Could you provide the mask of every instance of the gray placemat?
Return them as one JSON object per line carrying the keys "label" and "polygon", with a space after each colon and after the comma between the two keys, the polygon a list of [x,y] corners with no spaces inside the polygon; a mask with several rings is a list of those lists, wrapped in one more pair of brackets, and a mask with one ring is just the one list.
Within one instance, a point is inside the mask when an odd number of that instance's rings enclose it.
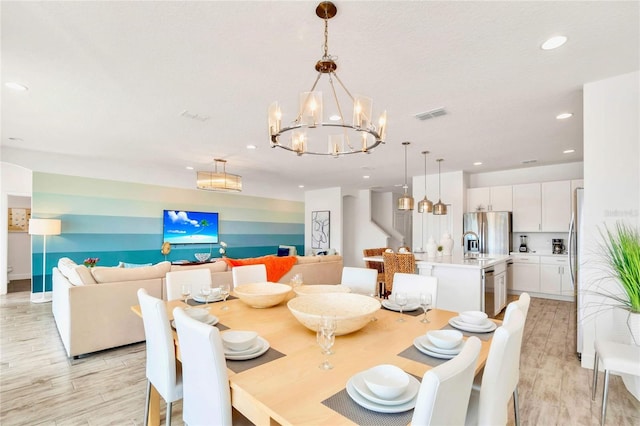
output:
{"label": "gray placemat", "polygon": [[[417,308],[417,309],[410,311],[403,310],[403,315],[416,316],[418,316],[423,315],[423,311],[421,308]],[[398,315],[400,314],[399,311],[394,311],[396,310],[389,309],[383,306],[381,306],[381,309],[387,310],[389,311],[398,313]]]}
{"label": "gray placemat", "polygon": [[[201,306],[205,304],[204,302],[199,302],[191,298],[187,300],[187,304],[191,306]],[[227,297],[227,301],[235,299],[237,299],[237,297],[230,295]],[[222,300],[218,300],[212,301],[214,300],[208,302],[208,304],[222,302]]]}
{"label": "gray placemat", "polygon": [[421,352],[413,345],[399,353],[398,356],[399,356],[428,365],[432,367],[435,367],[444,363],[449,360],[437,358],[428,355]]}
{"label": "gray placemat", "polygon": [[463,335],[468,337],[473,336],[477,337],[481,340],[486,341],[490,340],[493,336],[495,330],[485,333],[478,333],[470,332],[458,329],[448,324],[440,329],[445,330],[453,330],[460,331]]}
{"label": "gray placemat", "polygon": [[236,373],[239,373],[258,366],[263,364],[285,356],[284,354],[270,347],[264,354],[256,358],[241,361],[233,360],[226,360],[227,367]]}

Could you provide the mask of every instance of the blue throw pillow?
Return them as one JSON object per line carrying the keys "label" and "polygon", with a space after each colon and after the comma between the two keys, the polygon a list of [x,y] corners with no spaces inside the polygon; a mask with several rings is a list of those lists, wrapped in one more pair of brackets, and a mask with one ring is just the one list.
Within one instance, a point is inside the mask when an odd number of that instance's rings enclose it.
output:
{"label": "blue throw pillow", "polygon": [[290,250],[289,248],[278,248],[277,255],[279,257],[289,256]]}

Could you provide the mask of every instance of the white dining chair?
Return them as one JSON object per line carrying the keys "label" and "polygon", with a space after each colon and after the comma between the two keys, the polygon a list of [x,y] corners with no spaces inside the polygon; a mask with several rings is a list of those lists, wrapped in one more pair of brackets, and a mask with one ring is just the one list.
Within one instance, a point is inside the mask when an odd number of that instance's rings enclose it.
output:
{"label": "white dining chair", "polygon": [[146,372],[147,382],[144,425],[149,417],[149,405],[152,385],[166,402],[166,425],[170,426],[171,422],[172,403],[181,399],[183,395],[182,375],[176,370],[175,346],[164,301],[149,295],[145,289],[141,288],[137,293],[141,309],[146,339]]}
{"label": "white dining chair", "polygon": [[592,400],[595,400],[597,384],[599,364],[601,363],[604,370],[604,379],[602,403],[601,416],[601,426],[605,424],[607,404],[609,379],[610,372],[613,372],[635,376],[640,376],[640,346],[636,346],[631,344],[620,343],[604,339],[596,338],[594,345],[595,351],[592,390]]}
{"label": "white dining chair", "polygon": [[402,273],[395,273],[393,280],[393,287],[390,299],[393,300],[394,294],[398,292],[403,292],[407,294],[410,299],[418,301],[420,293],[430,293],[432,297],[431,308],[437,308],[437,291],[438,281],[437,277],[416,274]]}
{"label": "white dining chair", "polygon": [[192,318],[184,312],[183,308],[175,308],[173,312],[177,331],[181,357],[184,390],[183,405],[183,419],[186,425],[194,426],[207,425],[232,425],[232,414],[230,390],[226,363],[223,346],[219,331],[216,327],[205,324]]}
{"label": "white dining chair", "polygon": [[378,271],[374,269],[353,267],[343,267],[341,279],[341,284],[350,288],[352,293],[358,293],[366,295],[375,295],[377,292],[377,287]]}
{"label": "white dining chair", "polygon": [[503,324],[510,321],[511,314],[515,309],[519,309],[523,314],[525,321],[525,325],[527,317],[531,299],[529,294],[525,292],[520,295],[518,300],[516,300],[508,304],[503,318]]}
{"label": "white dining chair", "polygon": [[233,283],[234,287],[244,284],[254,283],[267,282],[267,274],[266,267],[263,263],[254,265],[236,266],[232,268],[232,273]]}
{"label": "white dining chair", "polygon": [[480,340],[473,336],[467,339],[461,352],[452,359],[426,372],[423,377],[418,393],[415,407],[411,423],[413,425],[460,425],[464,423],[470,396],[473,379],[481,346]]}
{"label": "white dining chair", "polygon": [[509,400],[516,389],[519,378],[519,368],[522,338],[524,325],[524,316],[520,310],[514,310],[509,323],[497,328],[493,337],[482,376],[482,380],[480,390],[472,389],[465,425],[506,425],[507,421]]}
{"label": "white dining chair", "polygon": [[166,289],[166,298],[168,301],[180,299],[182,298],[182,285],[189,285],[191,288],[191,294],[197,293],[202,286],[211,286],[211,282],[212,282],[210,270],[207,268],[198,268],[181,271],[175,271],[167,272],[165,279]]}

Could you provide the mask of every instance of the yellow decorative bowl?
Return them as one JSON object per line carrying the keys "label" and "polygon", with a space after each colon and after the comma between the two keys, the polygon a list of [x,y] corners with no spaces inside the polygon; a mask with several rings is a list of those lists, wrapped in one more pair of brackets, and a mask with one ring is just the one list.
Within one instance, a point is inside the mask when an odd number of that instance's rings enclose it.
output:
{"label": "yellow decorative bowl", "polygon": [[285,284],[266,282],[264,283],[253,283],[240,285],[234,288],[235,295],[243,302],[252,307],[257,308],[265,308],[277,305],[285,299],[291,290],[291,286]]}
{"label": "yellow decorative bowl", "polygon": [[371,297],[353,293],[326,293],[318,294],[302,295],[290,300],[287,304],[290,311],[301,324],[313,331],[317,331],[318,325],[322,316],[334,316],[338,325],[334,335],[345,335],[356,331],[362,328],[370,322],[376,311],[380,309],[381,305],[379,301]]}

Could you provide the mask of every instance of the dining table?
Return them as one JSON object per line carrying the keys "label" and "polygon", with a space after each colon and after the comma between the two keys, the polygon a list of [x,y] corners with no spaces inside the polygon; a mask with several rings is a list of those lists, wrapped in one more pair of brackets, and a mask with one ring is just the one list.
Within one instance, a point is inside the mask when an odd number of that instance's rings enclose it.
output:
{"label": "dining table", "polygon": [[[269,343],[269,350],[259,358],[243,361],[227,361],[232,406],[256,425],[354,425],[366,421],[359,417],[379,415],[356,404],[344,391],[348,381],[356,374],[380,364],[393,364],[420,381],[429,369],[447,361],[428,356],[414,348],[414,340],[431,330],[450,329],[449,320],[457,316],[457,312],[434,309],[428,311],[429,324],[421,322],[422,310],[402,313],[403,322],[398,321],[401,313],[383,308],[376,311],[369,322],[361,330],[336,337],[329,360],[334,368],[327,370],[318,368],[325,356],[316,341],[316,333],[302,325],[287,308],[287,301],[296,295],[292,291],[287,299],[276,306],[260,309],[250,307],[239,299],[201,305],[220,320],[215,326],[222,330],[253,330]],[[479,336],[482,345],[476,368],[476,374],[481,371],[486,361],[493,333],[462,333],[465,339],[472,335]],[[153,389],[148,425],[157,425],[160,421],[160,395]],[[379,418],[371,421],[390,425],[410,423],[410,411],[404,413],[404,417],[385,413]],[[171,321],[175,307],[188,307],[183,300],[166,301],[166,308]],[[180,359],[177,335],[173,329],[178,361]],[[140,306],[133,306],[132,310],[141,317]]]}

